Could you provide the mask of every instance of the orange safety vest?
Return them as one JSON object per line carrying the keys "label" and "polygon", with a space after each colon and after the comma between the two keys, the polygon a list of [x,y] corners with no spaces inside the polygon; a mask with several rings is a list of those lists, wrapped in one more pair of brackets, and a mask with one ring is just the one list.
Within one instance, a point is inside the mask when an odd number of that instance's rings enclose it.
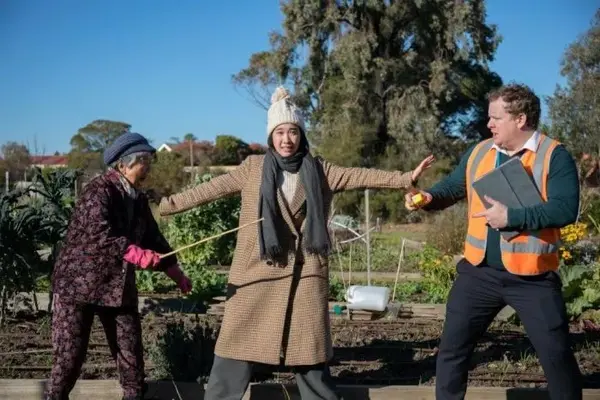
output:
{"label": "orange safety vest", "polygon": [[[537,231],[525,231],[508,241],[501,237],[500,247],[503,264],[508,271],[517,275],[536,275],[549,271],[557,271],[559,264],[560,229],[554,228],[548,228]],[[478,265],[484,260],[488,230],[487,222],[484,218],[472,216],[485,210],[484,204],[472,187],[472,183],[480,177],[495,168],[497,152],[493,145],[493,139],[487,139],[476,146],[469,158],[466,173],[468,208],[468,226],[465,244],[464,257],[473,265]],[[547,180],[551,156],[554,149],[560,143],[540,133],[537,151],[525,151],[521,157],[521,161],[526,170],[533,179],[544,201],[547,201]]]}

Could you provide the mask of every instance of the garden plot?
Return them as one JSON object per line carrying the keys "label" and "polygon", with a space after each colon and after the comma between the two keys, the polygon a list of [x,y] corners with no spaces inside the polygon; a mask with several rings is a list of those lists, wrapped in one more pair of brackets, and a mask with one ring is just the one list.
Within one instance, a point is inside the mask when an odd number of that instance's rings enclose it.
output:
{"label": "garden plot", "polygon": [[[435,381],[435,360],[443,321],[422,319],[387,321],[364,321],[332,320],[332,331],[335,355],[331,368],[336,383],[350,385],[433,385]],[[199,315],[169,314],[161,315],[149,313],[143,319],[146,367],[149,378],[193,382],[197,379],[206,380],[212,362],[214,346],[220,324],[219,318]],[[470,386],[487,386],[532,388],[546,386],[543,373],[529,341],[520,327],[507,323],[494,325],[478,344],[469,379]],[[24,314],[9,318],[5,327],[0,330],[0,379],[47,379],[51,368],[51,342],[49,318],[43,312],[36,316]],[[586,388],[600,388],[600,333],[584,330],[580,325],[572,325],[572,336],[576,346],[576,355],[585,377],[584,384]],[[101,325],[95,321],[90,341],[88,356],[82,372],[82,379],[117,379],[116,369],[109,352]],[[259,367],[254,372],[253,381],[265,383],[293,383],[292,373],[279,368]]]}

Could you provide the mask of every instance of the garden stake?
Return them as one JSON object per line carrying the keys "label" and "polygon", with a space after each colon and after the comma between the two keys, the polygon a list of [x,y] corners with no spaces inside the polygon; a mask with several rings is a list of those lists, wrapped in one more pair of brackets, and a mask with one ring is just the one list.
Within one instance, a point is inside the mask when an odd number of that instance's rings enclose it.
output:
{"label": "garden stake", "polygon": [[161,259],[177,253],[188,248],[195,246],[200,244],[217,238],[241,229],[250,225],[255,224],[263,220],[265,218],[261,218],[257,220],[246,224],[245,224],[233,229],[226,231],[198,241],[191,244],[186,245],[180,248],[165,254],[160,255]]}

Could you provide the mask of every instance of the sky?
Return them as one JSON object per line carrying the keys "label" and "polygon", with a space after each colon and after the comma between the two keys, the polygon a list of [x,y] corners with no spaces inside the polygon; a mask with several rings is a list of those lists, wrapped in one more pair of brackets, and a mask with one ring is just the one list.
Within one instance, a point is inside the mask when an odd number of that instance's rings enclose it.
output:
{"label": "sky", "polygon": [[[227,1],[91,0],[0,0],[0,144],[15,141],[28,145],[32,154],[49,154],[70,151],[69,141],[79,128],[96,119],[108,119],[129,122],[133,131],[144,133],[156,146],[191,132],[201,140],[213,140],[218,133],[234,135],[247,142],[266,143],[266,112],[249,100],[247,95],[233,86],[231,76],[245,68],[252,53],[268,49],[268,32],[280,29],[282,18],[278,0]],[[552,94],[557,84],[564,82],[560,74],[560,60],[567,46],[589,28],[595,11],[600,7],[600,0],[490,0],[486,2],[488,23],[496,24],[503,38],[491,67],[505,82],[516,81],[529,84],[542,98]]]}

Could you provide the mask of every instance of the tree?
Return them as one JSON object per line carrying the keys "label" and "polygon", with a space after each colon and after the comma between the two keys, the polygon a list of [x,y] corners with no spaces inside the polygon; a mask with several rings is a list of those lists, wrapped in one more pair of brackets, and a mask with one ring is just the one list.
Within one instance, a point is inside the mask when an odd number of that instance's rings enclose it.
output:
{"label": "tree", "polygon": [[25,145],[14,142],[10,142],[3,144],[1,149],[2,153],[4,168],[9,171],[9,177],[10,181],[23,180],[25,171],[31,166],[31,159],[29,151]]}
{"label": "tree", "polygon": [[282,33],[272,32],[270,36],[271,49],[253,54],[247,67],[232,78],[236,87],[245,89],[259,106],[268,108],[270,94],[276,85],[283,83],[294,88],[293,98],[306,114],[311,141],[326,158],[341,164],[371,166],[391,162],[396,167],[414,167],[415,162],[433,150],[440,157],[448,147],[448,139],[458,134],[462,137],[477,138],[486,135],[485,122],[487,111],[486,92],[502,83],[500,78],[488,68],[500,40],[495,27],[485,23],[485,8],[483,0],[419,0],[389,1],[379,0],[353,1],[292,0],[280,3],[284,17]]}
{"label": "tree", "polygon": [[246,157],[252,153],[252,152],[247,143],[234,136],[228,135],[216,135],[214,151],[215,151],[214,160],[215,164],[220,165],[239,165]]}
{"label": "tree", "polygon": [[143,183],[143,187],[151,190],[161,196],[168,196],[178,191],[184,186],[186,179],[186,175],[184,171],[184,159],[180,154],[165,151],[157,153],[149,175]]}
{"label": "tree", "polygon": [[251,154],[257,154],[255,155],[265,154],[268,149],[268,147],[259,143],[251,143],[248,145],[249,151],[250,149]]}
{"label": "tree", "polygon": [[108,120],[95,120],[79,129],[77,133],[70,139],[71,149],[69,156],[69,166],[76,169],[94,170],[103,168],[102,153],[106,147],[113,143],[116,138],[125,133],[130,131],[131,125],[127,123]]}
{"label": "tree", "polygon": [[4,192],[5,191],[6,179],[6,173],[7,169],[5,161],[2,159],[0,159],[0,182],[2,185],[0,188],[0,192]]}
{"label": "tree", "polygon": [[[567,80],[567,84],[563,86],[557,85],[554,95],[547,99],[551,124],[551,133],[569,147],[577,158],[583,157],[587,160],[597,162],[600,155],[600,14],[600,8],[596,13],[590,28],[568,47],[562,59],[561,73]],[[592,157],[584,157],[588,152]]]}

